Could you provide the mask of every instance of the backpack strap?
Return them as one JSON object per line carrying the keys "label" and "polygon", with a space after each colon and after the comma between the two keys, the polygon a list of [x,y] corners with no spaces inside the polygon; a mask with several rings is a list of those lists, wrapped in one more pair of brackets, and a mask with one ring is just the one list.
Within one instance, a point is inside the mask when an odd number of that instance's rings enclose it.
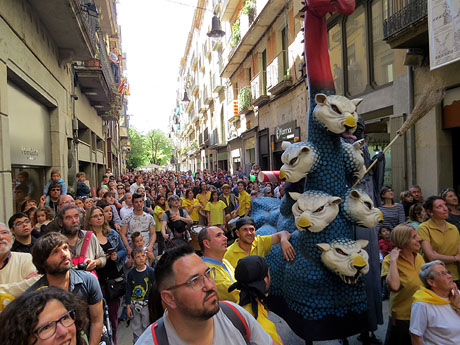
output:
{"label": "backpack strap", "polygon": [[226,316],[229,318],[232,323],[239,331],[248,345],[250,344],[250,338],[251,340],[250,331],[248,325],[246,321],[239,311],[230,303],[226,301],[220,301],[219,303],[220,307]]}
{"label": "backpack strap", "polygon": [[179,213],[180,217],[184,217],[184,212],[183,208],[180,207],[179,209]]}
{"label": "backpack strap", "polygon": [[169,342],[167,336],[166,330],[164,324],[163,317],[161,317],[161,318],[152,324],[151,329],[154,345],[169,345]]}
{"label": "backpack strap", "polygon": [[91,231],[86,231],[85,235],[81,249],[79,257],[86,257],[87,249],[88,249],[90,240],[93,232]]}

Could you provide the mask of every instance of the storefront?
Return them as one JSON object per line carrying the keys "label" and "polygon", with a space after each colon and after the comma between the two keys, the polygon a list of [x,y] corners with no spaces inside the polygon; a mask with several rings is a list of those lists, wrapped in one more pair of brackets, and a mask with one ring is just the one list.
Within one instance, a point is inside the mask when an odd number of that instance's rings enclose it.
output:
{"label": "storefront", "polygon": [[14,212],[20,211],[20,205],[24,200],[31,199],[38,201],[43,192],[43,188],[46,182],[50,177],[46,175],[46,168],[51,166],[50,114],[48,108],[33,98],[16,85],[8,82],[7,89],[9,120],[9,137],[13,190],[13,206]]}
{"label": "storefront", "polygon": [[291,143],[296,142],[300,140],[300,127],[297,127],[296,120],[285,123],[285,124],[275,127],[273,136],[271,134],[272,158],[272,163],[271,170],[279,170],[283,164],[281,160],[281,156],[284,151],[281,147],[283,141],[287,141]]}

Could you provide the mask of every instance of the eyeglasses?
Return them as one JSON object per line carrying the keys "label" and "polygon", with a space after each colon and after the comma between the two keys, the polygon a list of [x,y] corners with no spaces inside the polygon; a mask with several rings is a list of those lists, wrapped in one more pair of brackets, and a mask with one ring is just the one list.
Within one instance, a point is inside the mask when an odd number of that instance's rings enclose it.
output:
{"label": "eyeglasses", "polygon": [[101,218],[105,216],[102,214],[93,214],[95,215],[91,215],[90,218]]}
{"label": "eyeglasses", "polygon": [[436,275],[441,276],[446,276],[451,275],[450,271],[446,270],[444,271],[437,272],[439,273]]}
{"label": "eyeglasses", "polygon": [[192,288],[194,290],[199,290],[203,288],[204,286],[204,278],[206,278],[210,281],[214,282],[216,277],[215,267],[212,267],[207,269],[204,273],[204,275],[197,275],[189,279],[184,283],[176,285],[166,289],[167,290],[172,290],[183,286],[187,286]]}
{"label": "eyeglasses", "polygon": [[25,220],[21,222],[18,222],[14,224],[14,227],[19,227],[25,224],[29,224],[32,222],[28,219]]}
{"label": "eyeglasses", "polygon": [[71,326],[75,323],[75,311],[71,310],[62,315],[58,320],[49,322],[46,324],[36,329],[33,333],[41,340],[46,340],[52,337],[56,333],[57,327],[58,322],[63,326],[67,328]]}

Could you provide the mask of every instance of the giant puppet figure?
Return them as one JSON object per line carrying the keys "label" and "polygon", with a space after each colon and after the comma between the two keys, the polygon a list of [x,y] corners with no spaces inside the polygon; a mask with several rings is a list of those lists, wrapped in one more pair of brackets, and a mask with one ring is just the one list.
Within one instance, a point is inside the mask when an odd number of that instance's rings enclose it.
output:
{"label": "giant puppet figure", "polygon": [[352,145],[341,142],[341,137],[352,137],[357,124],[358,117],[356,109],[361,99],[350,100],[342,96],[336,95],[329,60],[327,36],[326,13],[335,12],[348,15],[354,11],[355,0],[307,0],[305,7],[305,48],[309,86],[309,98],[308,141],[286,145],[282,158],[284,164],[279,175],[290,184],[281,202],[275,199],[265,198],[253,199],[252,213],[260,234],[269,234],[281,230],[287,230],[292,233],[291,242],[297,254],[293,262],[285,262],[278,245],[265,257],[270,266],[271,280],[269,307],[284,318],[295,332],[308,343],[315,340],[340,339],[366,330],[366,320],[367,301],[361,275],[367,273],[369,269],[367,252],[361,249],[368,244],[365,240],[353,240],[353,223],[366,227],[374,227],[383,219],[380,211],[374,207],[370,197],[360,190],[351,188],[346,183],[347,178],[361,178],[364,173],[364,162],[360,149],[363,143],[359,141]]}

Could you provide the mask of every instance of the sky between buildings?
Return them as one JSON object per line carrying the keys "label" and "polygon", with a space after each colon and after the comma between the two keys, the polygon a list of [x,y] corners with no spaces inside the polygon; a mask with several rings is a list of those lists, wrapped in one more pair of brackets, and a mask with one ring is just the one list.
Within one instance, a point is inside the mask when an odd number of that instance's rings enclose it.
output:
{"label": "sky between buildings", "polygon": [[194,12],[194,8],[197,4],[197,0],[120,0],[117,7],[118,22],[121,26],[122,36],[122,48],[127,56],[127,74],[130,87],[128,110],[130,116],[130,125],[145,133],[152,129],[160,129],[169,134],[168,119],[176,104],[177,77],[181,58],[184,54],[186,41],[191,28]]}

